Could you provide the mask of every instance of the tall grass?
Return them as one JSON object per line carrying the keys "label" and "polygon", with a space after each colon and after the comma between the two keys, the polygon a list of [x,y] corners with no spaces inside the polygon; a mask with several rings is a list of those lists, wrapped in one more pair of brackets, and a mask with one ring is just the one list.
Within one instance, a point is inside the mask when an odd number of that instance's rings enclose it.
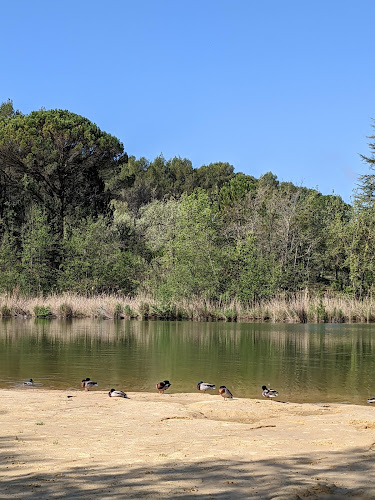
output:
{"label": "tall grass", "polygon": [[326,294],[322,296],[305,293],[298,294],[292,297],[278,297],[256,304],[244,304],[238,301],[223,302],[205,300],[200,298],[195,298],[168,303],[162,302],[148,296],[140,295],[136,297],[103,294],[90,297],[86,297],[71,293],[42,297],[25,298],[17,294],[0,296],[0,314],[2,318],[17,317],[34,318],[60,318],[64,319],[77,318],[118,319],[159,320],[227,321],[248,321],[298,323],[330,323],[359,322],[366,323],[375,322],[375,302],[369,298],[358,300],[342,296]]}
{"label": "tall grass", "polygon": [[241,318],[243,319],[263,321],[268,320],[272,322],[303,323],[351,323],[355,322],[370,323],[375,321],[375,301],[369,298],[360,300],[342,296],[326,294],[322,296],[318,295],[310,295],[306,293],[302,293],[290,298],[276,298],[263,302],[257,307],[250,307]]}

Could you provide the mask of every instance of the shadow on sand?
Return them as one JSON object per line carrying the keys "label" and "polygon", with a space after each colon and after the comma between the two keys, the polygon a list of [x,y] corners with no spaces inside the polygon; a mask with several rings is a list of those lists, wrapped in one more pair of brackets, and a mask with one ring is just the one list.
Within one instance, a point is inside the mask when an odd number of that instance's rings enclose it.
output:
{"label": "shadow on sand", "polygon": [[[169,461],[162,456],[160,465],[143,466],[137,465],[121,466],[90,463],[85,459],[75,467],[65,468],[61,465],[58,469],[48,471],[48,462],[33,462],[23,455],[19,447],[19,438],[12,442],[8,439],[0,438],[0,451],[1,499],[37,499],[48,500],[60,498],[85,499],[169,498],[232,499],[313,499],[334,498],[375,499],[375,477],[374,454],[372,449],[367,450],[354,448],[344,453],[330,453],[325,456],[312,454],[307,456],[301,455],[282,459],[242,461],[213,459],[202,462],[190,462],[185,464],[180,461]],[[27,474],[26,470],[35,470]]]}

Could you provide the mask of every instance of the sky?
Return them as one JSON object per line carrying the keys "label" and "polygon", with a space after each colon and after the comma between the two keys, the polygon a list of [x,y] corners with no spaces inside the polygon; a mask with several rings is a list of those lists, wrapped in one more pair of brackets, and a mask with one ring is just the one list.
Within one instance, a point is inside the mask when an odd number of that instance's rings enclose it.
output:
{"label": "sky", "polygon": [[39,109],[66,109],[89,119],[121,141],[128,154],[152,160],[161,154],[167,159],[177,156],[191,160],[194,168],[220,161],[233,164],[235,171],[258,177],[270,171],[281,181],[316,189],[325,194],[337,194],[350,203],[359,175],[369,173],[367,164],[361,160],[360,154],[370,155],[368,136],[374,135],[375,98],[374,30],[375,0],[139,0],[68,0],[52,2],[48,0],[0,0],[1,44],[0,102],[12,99],[15,108],[26,114]]}

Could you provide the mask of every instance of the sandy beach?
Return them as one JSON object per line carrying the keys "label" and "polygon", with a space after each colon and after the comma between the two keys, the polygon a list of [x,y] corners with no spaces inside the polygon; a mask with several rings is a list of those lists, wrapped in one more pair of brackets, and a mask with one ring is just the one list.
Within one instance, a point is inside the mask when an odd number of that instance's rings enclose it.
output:
{"label": "sandy beach", "polygon": [[92,499],[157,498],[274,499],[375,498],[375,407],[332,404],[298,404],[263,400],[235,399],[226,402],[218,395],[194,393],[184,394],[128,393],[129,399],[109,398],[106,391],[55,391],[27,387],[13,390],[0,389],[0,444],[1,499]]}

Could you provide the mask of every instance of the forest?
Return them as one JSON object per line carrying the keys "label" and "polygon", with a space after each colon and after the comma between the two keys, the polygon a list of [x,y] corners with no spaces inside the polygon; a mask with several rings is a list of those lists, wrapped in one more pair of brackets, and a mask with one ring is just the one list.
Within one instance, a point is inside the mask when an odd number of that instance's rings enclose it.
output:
{"label": "forest", "polygon": [[319,191],[279,181],[273,173],[267,172],[259,178],[235,172],[230,163],[220,162],[193,168],[190,159],[178,157],[166,159],[161,155],[152,160],[130,156],[117,138],[101,130],[86,118],[64,110],[39,110],[26,115],[14,109],[13,102],[9,100],[0,105],[0,294],[20,294],[26,297],[70,292],[88,296],[105,293],[133,297],[144,294],[165,302],[195,297],[223,303],[234,300],[246,304],[253,304],[278,296],[292,296],[302,291],[319,294],[328,293],[359,299],[372,297],[375,274],[375,176],[371,171],[374,165],[375,137],[370,138],[370,154],[361,158],[369,167],[369,174],[359,177],[352,205],[345,203],[338,195],[322,195]]}

